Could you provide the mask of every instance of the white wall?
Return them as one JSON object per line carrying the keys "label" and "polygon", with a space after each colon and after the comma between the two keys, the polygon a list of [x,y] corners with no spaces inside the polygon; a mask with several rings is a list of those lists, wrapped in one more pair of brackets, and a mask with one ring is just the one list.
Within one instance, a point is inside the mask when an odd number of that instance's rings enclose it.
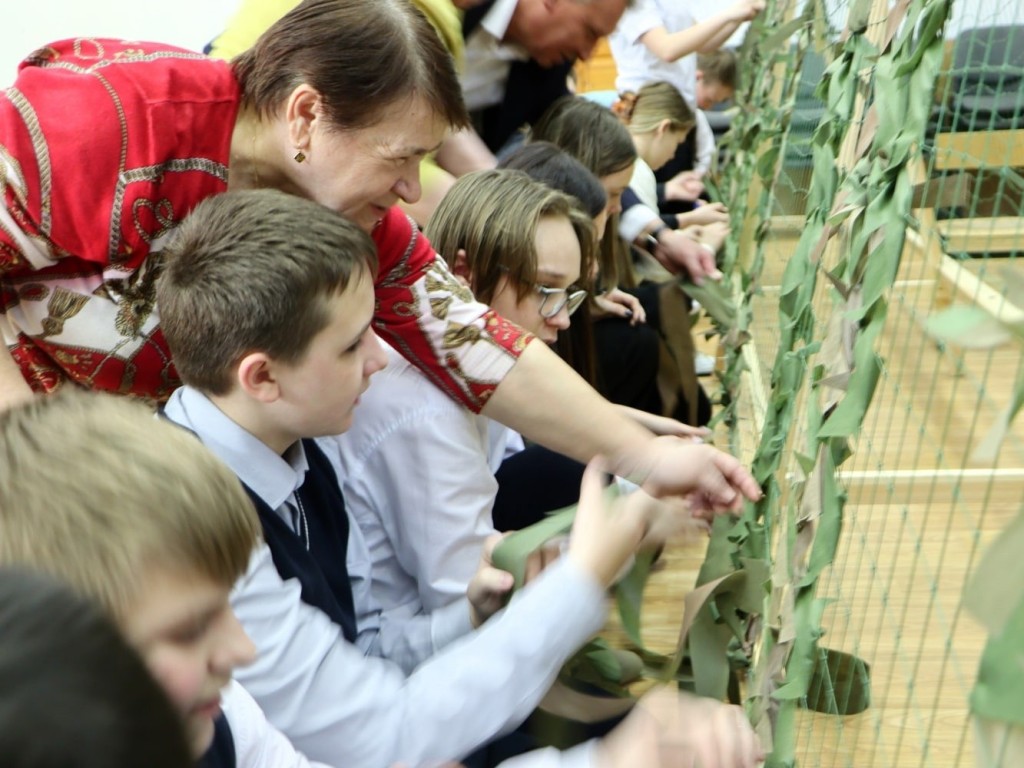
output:
{"label": "white wall", "polygon": [[172,0],[165,2],[150,0],[0,0],[0,89],[14,81],[18,62],[35,49],[46,43],[63,38],[87,35],[165,42],[198,50],[223,29],[224,24],[235,9],[238,0]]}

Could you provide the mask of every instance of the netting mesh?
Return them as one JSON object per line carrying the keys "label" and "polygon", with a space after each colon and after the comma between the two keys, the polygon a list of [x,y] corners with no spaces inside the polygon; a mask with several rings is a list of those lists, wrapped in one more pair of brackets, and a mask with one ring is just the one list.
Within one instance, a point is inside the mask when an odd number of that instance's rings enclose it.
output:
{"label": "netting mesh", "polygon": [[[700,579],[705,583],[760,559],[770,570],[762,608],[726,639],[746,652],[747,709],[773,751],[770,765],[905,766],[1024,765],[1011,741],[986,742],[990,757],[976,757],[971,711],[993,727],[1024,725],[1024,693],[989,695],[978,673],[982,652],[1000,674],[1023,682],[1024,636],[999,644],[1000,628],[1011,627],[1015,608],[1024,609],[1024,585],[1012,571],[981,581],[975,591],[999,597],[1011,619],[993,623],[964,594],[990,543],[1024,511],[1024,419],[1011,419],[1024,394],[1024,44],[1024,7],[1014,0],[979,2],[936,0],[813,0],[806,4],[776,0],[748,34],[740,55],[745,67],[737,114],[726,142],[718,192],[731,206],[735,233],[726,258],[737,310],[734,322],[718,323],[729,363],[722,375],[722,427],[736,452],[750,459],[768,495],[735,526],[719,525]],[[729,626],[732,606],[721,601],[709,609],[715,622]],[[695,667],[701,650],[690,640]]]}

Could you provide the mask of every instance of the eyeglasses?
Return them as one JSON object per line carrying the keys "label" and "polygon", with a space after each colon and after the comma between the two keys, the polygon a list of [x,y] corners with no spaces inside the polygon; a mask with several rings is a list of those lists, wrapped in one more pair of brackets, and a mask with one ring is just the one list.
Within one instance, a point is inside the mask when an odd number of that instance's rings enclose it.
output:
{"label": "eyeglasses", "polygon": [[567,288],[553,288],[537,285],[535,289],[542,297],[538,312],[545,319],[554,318],[564,307],[570,316],[580,307],[587,296],[587,290],[571,290]]}

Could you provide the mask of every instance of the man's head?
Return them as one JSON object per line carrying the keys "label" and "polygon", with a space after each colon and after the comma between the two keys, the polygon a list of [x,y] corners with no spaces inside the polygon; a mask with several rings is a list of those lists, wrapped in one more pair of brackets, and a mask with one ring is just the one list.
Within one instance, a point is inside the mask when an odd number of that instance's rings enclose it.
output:
{"label": "man's head", "polygon": [[737,58],[735,52],[725,47],[712,52],[698,55],[696,99],[698,108],[708,111],[718,104],[732,99],[735,92],[737,77]]}
{"label": "man's head", "polygon": [[112,616],[181,712],[196,755],[209,746],[221,688],[228,682],[233,668],[251,661],[254,649],[228,606],[228,592],[244,571],[261,534],[257,515],[236,477],[190,434],[156,417],[143,406],[125,399],[70,390],[54,397],[39,398],[0,414],[0,565],[20,566],[49,573],[82,594],[98,601]]}
{"label": "man's head", "polygon": [[526,49],[532,59],[542,66],[551,67],[563,62],[589,58],[598,40],[614,30],[625,9],[633,0],[519,0],[510,22],[504,41],[517,44]]}

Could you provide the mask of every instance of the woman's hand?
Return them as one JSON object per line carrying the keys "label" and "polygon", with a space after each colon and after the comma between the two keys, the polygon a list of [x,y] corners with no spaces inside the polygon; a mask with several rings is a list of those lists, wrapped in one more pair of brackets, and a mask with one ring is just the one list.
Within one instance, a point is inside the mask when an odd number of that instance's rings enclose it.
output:
{"label": "woman's hand", "polygon": [[616,405],[617,410],[646,428],[656,435],[667,435],[692,439],[696,442],[702,442],[711,435],[711,431],[705,427],[699,427],[688,425],[678,420],[653,414],[637,409],[622,405]]}
{"label": "woman's hand", "polygon": [[595,318],[609,316],[623,318],[629,320],[631,325],[635,325],[646,322],[646,313],[641,303],[636,297],[617,288],[614,288],[604,293],[594,297],[595,310],[594,314]]}

